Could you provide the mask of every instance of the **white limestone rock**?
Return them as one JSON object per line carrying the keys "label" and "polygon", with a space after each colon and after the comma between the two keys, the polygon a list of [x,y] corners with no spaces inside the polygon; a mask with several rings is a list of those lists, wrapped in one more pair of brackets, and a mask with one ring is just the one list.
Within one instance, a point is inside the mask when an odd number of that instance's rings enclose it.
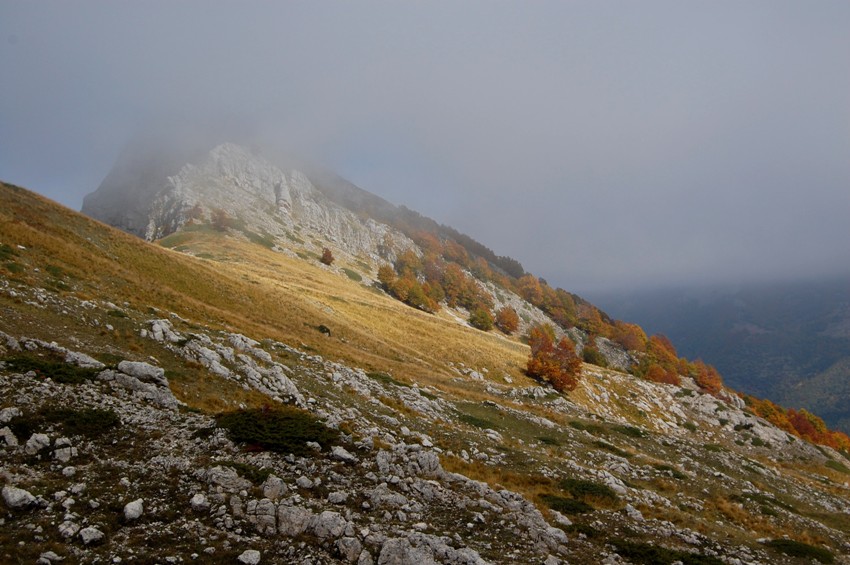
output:
{"label": "white limestone rock", "polygon": [[36,499],[31,493],[23,489],[8,485],[3,487],[2,494],[4,501],[9,508],[22,508],[35,503]]}
{"label": "white limestone rock", "polygon": [[125,520],[129,522],[137,520],[143,515],[144,509],[144,504],[143,499],[140,498],[129,503],[125,505],[123,511]]}

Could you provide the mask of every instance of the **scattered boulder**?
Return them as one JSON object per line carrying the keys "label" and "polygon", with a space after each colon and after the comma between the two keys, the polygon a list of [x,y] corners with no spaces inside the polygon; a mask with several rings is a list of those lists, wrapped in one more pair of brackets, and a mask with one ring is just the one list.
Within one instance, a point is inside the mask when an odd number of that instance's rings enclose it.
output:
{"label": "scattered boulder", "polygon": [[79,531],[79,536],[85,545],[89,545],[100,541],[104,538],[105,534],[97,528],[93,526],[89,526]]}
{"label": "scattered boulder", "polygon": [[338,513],[331,511],[323,511],[321,514],[311,520],[311,529],[316,536],[320,539],[335,539],[340,537],[345,531],[348,522]]}
{"label": "scattered boulder", "polygon": [[331,453],[331,456],[335,459],[347,463],[353,464],[358,462],[358,458],[349,452],[344,448],[340,446],[333,446]]}
{"label": "scattered boulder", "polygon": [[0,431],[0,439],[2,439],[8,447],[17,447],[19,444],[17,439],[14,434],[9,427],[3,427]]}
{"label": "scattered boulder", "polygon": [[134,521],[138,519],[142,516],[144,509],[143,503],[143,499],[140,498],[129,503],[125,505],[123,511],[125,520],[129,522]]}
{"label": "scattered boulder", "polygon": [[237,558],[239,562],[248,565],[258,565],[261,560],[261,553],[256,550],[247,550],[240,554]]}
{"label": "scattered boulder", "polygon": [[294,537],[299,535],[306,531],[314,515],[310,510],[295,506],[280,506],[278,509],[278,529],[279,533],[287,536]]}
{"label": "scattered boulder", "polygon": [[205,495],[201,493],[197,493],[191,498],[190,502],[192,509],[200,512],[209,510],[210,505]]}
{"label": "scattered boulder", "polygon": [[164,369],[143,362],[125,361],[118,363],[118,370],[123,373],[134,377],[143,382],[147,382],[160,386],[168,387],[168,382]]}
{"label": "scattered boulder", "polygon": [[50,438],[45,434],[37,433],[32,435],[26,443],[25,450],[28,455],[35,455],[40,451],[50,446]]}
{"label": "scattered boulder", "polygon": [[11,508],[20,508],[28,506],[34,503],[37,499],[30,493],[23,489],[12,486],[4,486],[2,490],[2,496],[7,506]]}

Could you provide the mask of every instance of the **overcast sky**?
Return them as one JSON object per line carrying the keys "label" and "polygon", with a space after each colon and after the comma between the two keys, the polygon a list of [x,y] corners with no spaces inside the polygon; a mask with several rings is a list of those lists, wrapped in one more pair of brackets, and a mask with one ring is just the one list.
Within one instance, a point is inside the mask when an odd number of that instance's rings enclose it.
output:
{"label": "overcast sky", "polygon": [[227,122],[322,162],[363,188],[467,232],[498,253],[512,256],[551,283],[576,292],[667,284],[813,276],[850,271],[850,1],[560,2],[19,2],[0,2],[0,179],[25,186],[79,210],[84,195],[97,187],[130,137],[151,121],[175,119]]}

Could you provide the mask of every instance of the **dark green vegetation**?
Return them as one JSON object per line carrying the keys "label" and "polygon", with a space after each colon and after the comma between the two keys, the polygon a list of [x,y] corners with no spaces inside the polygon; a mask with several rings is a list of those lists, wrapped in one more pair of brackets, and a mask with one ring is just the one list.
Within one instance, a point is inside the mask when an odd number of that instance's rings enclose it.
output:
{"label": "dark green vegetation", "polygon": [[540,496],[540,500],[548,507],[563,514],[571,515],[589,513],[595,509],[585,502],[561,496],[544,494]]}
{"label": "dark green vegetation", "polygon": [[766,543],[767,546],[783,554],[794,557],[798,557],[816,560],[821,563],[830,564],[834,562],[834,556],[830,551],[824,548],[814,546],[801,542],[788,539],[774,539]]}
{"label": "dark green vegetation", "polygon": [[73,436],[81,435],[94,439],[120,426],[121,422],[115,412],[110,409],[84,408],[80,409],[63,408],[55,406],[43,406],[36,412],[22,415],[12,419],[8,426],[17,437],[27,438],[36,432],[42,431],[51,426],[61,431],[64,435]]}
{"label": "dark green vegetation", "polygon": [[715,557],[711,556],[666,548],[646,543],[620,539],[612,539],[608,542],[615,547],[618,555],[637,565],[670,565],[676,562],[680,562],[684,565],[723,565],[723,561]]}
{"label": "dark green vegetation", "polygon": [[28,353],[21,353],[7,358],[3,360],[8,368],[14,371],[22,373],[34,371],[39,378],[50,378],[55,381],[64,384],[79,384],[89,380],[93,380],[99,372],[99,369],[83,368],[66,363],[59,356],[44,356]]}
{"label": "dark green vegetation", "polygon": [[305,442],[316,442],[323,448],[327,448],[338,440],[339,432],[325,426],[314,416],[308,412],[294,407],[287,406],[278,408],[246,409],[221,414],[216,417],[217,426],[226,429],[230,438],[236,442],[246,444],[247,449],[256,449],[300,455],[307,455],[312,452]]}

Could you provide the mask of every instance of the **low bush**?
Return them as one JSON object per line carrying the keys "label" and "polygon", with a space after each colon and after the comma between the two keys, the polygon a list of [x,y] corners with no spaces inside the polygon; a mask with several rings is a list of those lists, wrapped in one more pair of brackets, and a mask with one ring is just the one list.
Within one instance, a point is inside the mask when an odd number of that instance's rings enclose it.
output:
{"label": "low bush", "polygon": [[53,356],[42,357],[35,354],[20,354],[5,359],[6,366],[13,371],[24,373],[34,370],[38,377],[50,378],[56,382],[64,384],[79,384],[89,380],[93,380],[100,371],[97,369],[80,367],[66,363],[61,358]]}
{"label": "low bush", "polygon": [[767,542],[765,545],[779,552],[792,557],[798,557],[816,560],[821,563],[828,564],[834,563],[834,555],[827,549],[810,545],[802,542],[788,539],[774,539]]}
{"label": "low bush", "polygon": [[9,424],[10,429],[17,437],[27,439],[34,433],[42,433],[49,427],[57,428],[63,435],[72,436],[83,436],[95,439],[121,425],[118,415],[111,409],[86,408],[80,409],[61,408],[53,406],[46,406],[33,413],[15,417]]}
{"label": "low bush", "polygon": [[596,501],[612,504],[618,503],[619,498],[615,491],[605,484],[587,480],[568,478],[560,481],[559,487],[577,499]]}
{"label": "low bush", "polygon": [[339,432],[327,427],[309,412],[293,407],[286,406],[278,408],[246,409],[220,414],[215,418],[217,426],[225,429],[232,440],[239,443],[247,444],[249,447],[284,453],[292,453],[296,455],[308,455],[312,451],[305,443],[314,441],[323,448],[327,448],[338,441]]}
{"label": "low bush", "polygon": [[642,438],[646,436],[646,433],[642,430],[633,426],[625,425],[613,427],[613,430],[624,435],[635,438]]}
{"label": "low bush", "polygon": [[678,561],[684,565],[723,565],[723,561],[715,557],[706,555],[671,549],[646,543],[614,538],[608,542],[616,548],[617,554],[631,562],[640,565],[668,565]]}
{"label": "low bush", "polygon": [[565,497],[554,495],[545,494],[540,496],[540,500],[551,509],[564,514],[582,514],[591,512],[595,509],[585,502]]}

